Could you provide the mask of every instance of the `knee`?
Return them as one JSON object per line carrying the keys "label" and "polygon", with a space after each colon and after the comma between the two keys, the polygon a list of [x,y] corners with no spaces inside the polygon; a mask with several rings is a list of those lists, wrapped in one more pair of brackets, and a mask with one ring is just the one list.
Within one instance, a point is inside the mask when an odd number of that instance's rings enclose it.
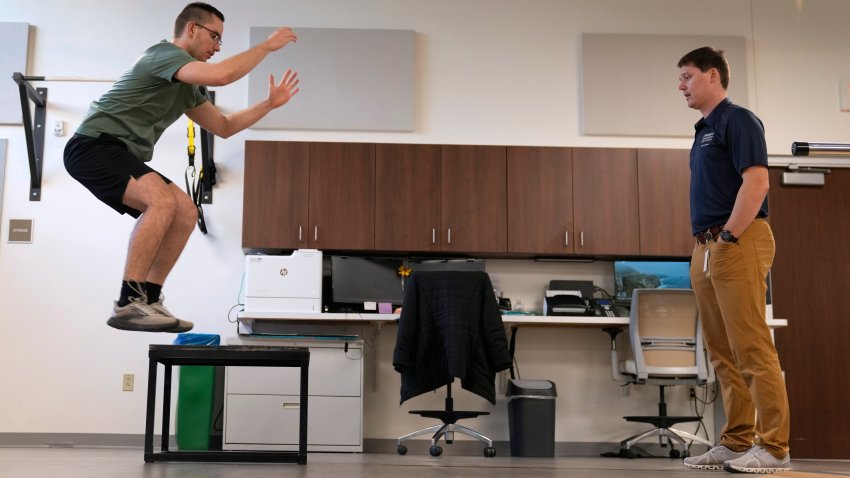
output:
{"label": "knee", "polygon": [[175,199],[172,194],[168,194],[166,190],[166,193],[156,195],[149,201],[148,210],[152,208],[161,214],[171,218],[174,218],[178,211],[178,203]]}
{"label": "knee", "polygon": [[198,211],[197,207],[187,195],[178,199],[178,206],[175,220],[179,220],[182,225],[192,228],[198,219]]}

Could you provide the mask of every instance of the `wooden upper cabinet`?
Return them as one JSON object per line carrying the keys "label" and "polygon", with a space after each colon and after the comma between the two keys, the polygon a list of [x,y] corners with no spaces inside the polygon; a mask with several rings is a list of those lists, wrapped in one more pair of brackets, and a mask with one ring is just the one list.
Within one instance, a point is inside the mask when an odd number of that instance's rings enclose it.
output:
{"label": "wooden upper cabinet", "polygon": [[243,211],[243,248],[249,250],[285,250],[310,247],[325,250],[354,251],[438,252],[485,254],[617,256],[689,256],[693,247],[689,214],[689,167],[687,150],[531,147],[344,143],[308,143],[273,141],[246,141]]}
{"label": "wooden upper cabinet", "polygon": [[638,149],[638,179],[640,238],[640,255],[659,256],[691,256],[695,240],[691,233],[691,226],[689,206],[689,192],[690,174],[689,150]]}
{"label": "wooden upper cabinet", "polygon": [[390,144],[377,144],[376,152],[375,249],[391,251],[439,251],[441,247],[440,175],[440,145]]}
{"label": "wooden upper cabinet", "polygon": [[360,250],[374,250],[375,212],[375,145],[362,143],[310,143],[309,208],[309,234],[310,247],[321,249]]}
{"label": "wooden upper cabinet", "polygon": [[508,252],[528,254],[572,254],[574,250],[575,236],[573,225],[573,191],[572,150],[568,148],[546,147],[507,147],[508,238]]}
{"label": "wooden upper cabinet", "polygon": [[507,236],[506,147],[488,146],[444,145],[441,149],[441,193],[442,251],[458,252],[503,253],[507,251]]}
{"label": "wooden upper cabinet", "polygon": [[246,141],[245,151],[242,242],[243,249],[293,249],[307,247],[309,155],[309,143],[266,141]]}
{"label": "wooden upper cabinet", "polygon": [[638,214],[637,160],[635,149],[604,148],[573,148],[573,187],[575,242],[574,253],[585,255],[640,255],[640,230]]}

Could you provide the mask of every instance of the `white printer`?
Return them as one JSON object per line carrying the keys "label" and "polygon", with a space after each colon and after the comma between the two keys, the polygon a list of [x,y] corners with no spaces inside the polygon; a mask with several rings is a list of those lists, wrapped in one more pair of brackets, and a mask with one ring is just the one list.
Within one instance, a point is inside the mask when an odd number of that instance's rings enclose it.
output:
{"label": "white printer", "polygon": [[245,312],[293,312],[320,313],[322,298],[322,252],[314,249],[298,249],[290,255],[246,255],[245,294]]}

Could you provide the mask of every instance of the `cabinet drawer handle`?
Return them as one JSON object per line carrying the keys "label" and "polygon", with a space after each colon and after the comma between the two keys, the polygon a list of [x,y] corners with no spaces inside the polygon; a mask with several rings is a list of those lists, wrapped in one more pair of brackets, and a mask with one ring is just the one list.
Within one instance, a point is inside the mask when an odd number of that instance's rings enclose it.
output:
{"label": "cabinet drawer handle", "polygon": [[302,227],[303,226],[299,225],[298,232],[298,242],[302,242]]}
{"label": "cabinet drawer handle", "polygon": [[317,243],[318,241],[318,227],[316,226],[314,226],[314,243]]}
{"label": "cabinet drawer handle", "polygon": [[451,228],[448,228],[448,232],[447,239],[448,239],[447,243],[450,244],[451,244]]}
{"label": "cabinet drawer handle", "polygon": [[569,246],[569,234],[568,230],[565,230],[565,246]]}
{"label": "cabinet drawer handle", "polygon": [[432,244],[433,246],[436,242],[436,228],[432,228]]}
{"label": "cabinet drawer handle", "polygon": [[580,247],[584,248],[584,233],[582,230],[580,233]]}
{"label": "cabinet drawer handle", "polygon": [[284,409],[300,409],[300,403],[298,402],[283,402],[282,407]]}

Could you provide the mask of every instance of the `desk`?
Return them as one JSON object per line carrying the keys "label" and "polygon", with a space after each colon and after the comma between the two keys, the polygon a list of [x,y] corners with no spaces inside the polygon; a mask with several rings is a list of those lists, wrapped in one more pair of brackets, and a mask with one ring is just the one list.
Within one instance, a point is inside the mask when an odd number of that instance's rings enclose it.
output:
{"label": "desk", "polygon": [[[383,323],[395,323],[399,318],[398,314],[338,313],[305,313],[271,312],[250,313],[240,312],[237,316],[240,334],[248,335],[255,333],[255,329],[264,324],[295,322],[318,324],[372,324],[379,328]],[[502,320],[505,325],[518,326],[543,326],[566,327],[577,326],[595,327],[628,326],[630,317],[584,316],[547,316],[502,314]],[[787,320],[770,318],[766,321],[771,329],[787,326]]]}
{"label": "desk", "polygon": [[[307,430],[309,349],[302,347],[237,346],[198,346],[150,345],[144,459],[146,463],[161,461],[240,462],[266,462],[307,464]],[[299,443],[297,452],[275,451],[169,451],[168,447],[170,416],[171,378],[173,365],[252,366],[279,367],[300,367],[300,402]],[[157,366],[160,362],[165,366],[164,379],[161,453],[154,453],[153,448],[154,419],[156,404]]]}

